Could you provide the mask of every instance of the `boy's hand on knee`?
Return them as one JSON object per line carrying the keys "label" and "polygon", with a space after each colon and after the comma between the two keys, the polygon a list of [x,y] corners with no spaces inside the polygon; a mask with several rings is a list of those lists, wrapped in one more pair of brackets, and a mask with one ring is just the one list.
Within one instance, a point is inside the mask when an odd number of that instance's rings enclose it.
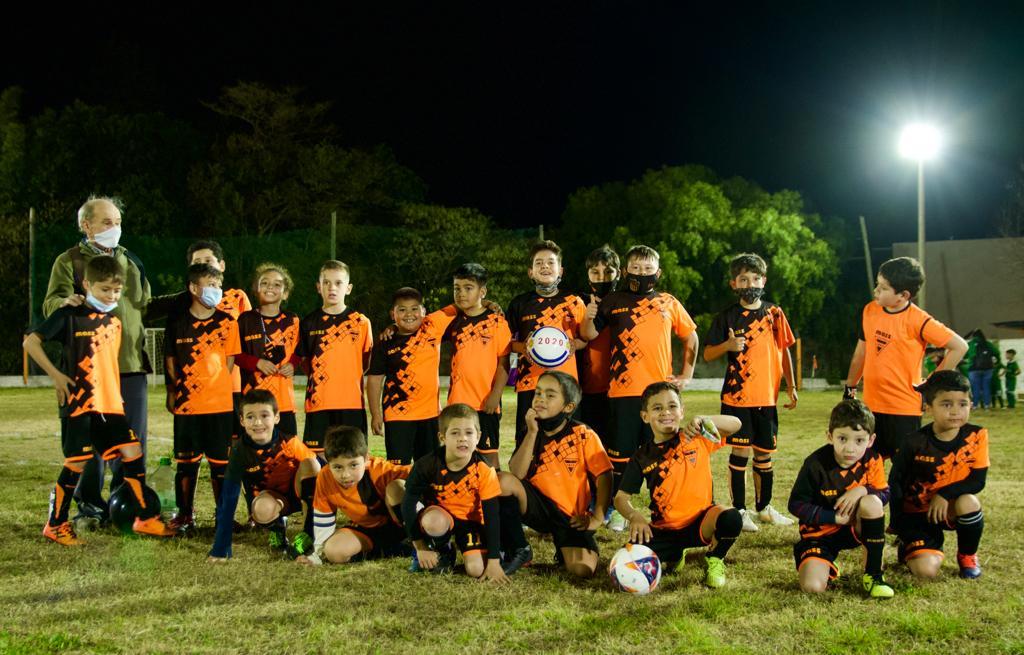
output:
{"label": "boy's hand on knee", "polygon": [[949,509],[949,502],[940,495],[936,494],[932,499],[929,506],[928,515],[928,522],[936,524],[946,521]]}
{"label": "boy's hand on knee", "polygon": [[857,486],[847,491],[841,496],[837,500],[834,507],[837,514],[842,514],[850,517],[856,509],[860,499],[867,495],[867,489],[863,486]]}

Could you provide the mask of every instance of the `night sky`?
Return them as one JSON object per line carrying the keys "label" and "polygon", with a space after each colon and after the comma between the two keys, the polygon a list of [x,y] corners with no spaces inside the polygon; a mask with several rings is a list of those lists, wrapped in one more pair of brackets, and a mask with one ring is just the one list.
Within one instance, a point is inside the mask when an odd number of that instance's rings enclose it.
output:
{"label": "night sky", "polygon": [[678,3],[376,3],[340,8],[171,9],[158,16],[110,5],[71,16],[50,8],[18,25],[10,21],[0,51],[0,88],[18,83],[26,89],[27,111],[62,106],[75,98],[127,111],[156,110],[210,127],[214,118],[199,102],[216,98],[220,88],[241,79],[303,86],[309,100],[331,100],[344,141],[355,146],[385,143],[428,184],[430,202],[479,208],[507,227],[557,223],[569,193],[581,186],[635,178],[648,168],[687,163],[707,164],[722,176],[743,175],[770,190],[800,190],[812,211],[849,218],[865,214],[874,243],[916,239],[916,165],[899,157],[895,144],[902,123],[928,117],[947,129],[949,142],[940,160],[926,170],[929,239],[993,236],[1006,184],[1024,153],[1024,3],[941,3],[771,3],[774,7],[697,9]]}

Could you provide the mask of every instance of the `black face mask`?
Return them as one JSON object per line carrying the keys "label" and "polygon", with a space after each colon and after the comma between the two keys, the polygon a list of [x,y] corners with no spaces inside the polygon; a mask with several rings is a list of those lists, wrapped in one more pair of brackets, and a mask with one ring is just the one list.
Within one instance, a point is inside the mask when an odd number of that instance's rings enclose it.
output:
{"label": "black face mask", "polygon": [[626,283],[626,288],[631,292],[636,293],[641,295],[645,295],[653,291],[656,285],[658,278],[658,274],[645,275],[631,274],[627,274],[623,277]]}
{"label": "black face mask", "polygon": [[567,421],[571,415],[571,413],[562,412],[548,418],[543,418],[537,417],[538,428],[545,433],[552,432],[561,426],[563,422]]}
{"label": "black face mask", "polygon": [[764,293],[764,288],[749,287],[745,288],[737,288],[732,291],[739,297],[741,301],[747,304],[752,304],[761,299]]}
{"label": "black face mask", "polygon": [[595,282],[590,282],[590,286],[594,294],[601,298],[602,298],[615,290],[616,280],[611,281]]}

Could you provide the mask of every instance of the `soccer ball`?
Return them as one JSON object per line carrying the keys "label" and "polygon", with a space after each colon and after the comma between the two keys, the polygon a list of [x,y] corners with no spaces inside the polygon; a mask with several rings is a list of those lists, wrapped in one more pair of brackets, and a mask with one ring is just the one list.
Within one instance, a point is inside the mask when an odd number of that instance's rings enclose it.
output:
{"label": "soccer ball", "polygon": [[143,485],[143,496],[146,502],[146,507],[144,511],[139,505],[132,490],[127,482],[120,484],[111,494],[108,503],[111,523],[124,534],[131,534],[133,530],[133,525],[136,518],[147,519],[160,514],[161,507],[159,497],[155,491],[148,486]]}
{"label": "soccer ball", "polygon": [[549,326],[543,326],[534,331],[527,342],[527,349],[532,360],[539,365],[548,368],[555,368],[564,363],[570,357],[570,339],[561,329]]}
{"label": "soccer ball", "polygon": [[661,578],[661,564],[656,554],[648,546],[633,544],[626,544],[626,546],[617,551],[610,562],[609,573],[613,582],[619,590],[638,595],[648,594],[656,588]]}

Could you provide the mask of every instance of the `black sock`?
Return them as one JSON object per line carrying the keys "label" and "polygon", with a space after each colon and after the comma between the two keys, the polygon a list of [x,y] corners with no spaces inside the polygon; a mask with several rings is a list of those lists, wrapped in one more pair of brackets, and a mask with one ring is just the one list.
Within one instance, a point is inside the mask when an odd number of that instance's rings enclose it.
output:
{"label": "black sock", "polygon": [[742,518],[738,509],[726,509],[721,512],[716,521],[714,536],[716,542],[713,548],[709,550],[708,556],[724,559],[726,554],[740,534],[742,527]]}
{"label": "black sock", "polygon": [[499,498],[499,506],[502,549],[509,555],[522,548],[529,546],[523,530],[522,519],[519,509],[519,501],[513,496],[504,496]]}
{"label": "black sock", "polygon": [[75,489],[82,474],[64,466],[58,477],[55,487],[55,497],[53,510],[49,519],[49,525],[55,527],[63,523],[68,521],[69,510]]}
{"label": "black sock", "polygon": [[215,503],[219,508],[221,492],[227,467],[227,463],[213,463],[208,460],[210,471],[211,484]]}
{"label": "black sock", "polygon": [[300,481],[300,498],[305,505],[305,514],[304,518],[303,531],[307,534],[312,537],[313,533],[313,500],[316,484],[316,477],[309,477]]}
{"label": "black sock", "polygon": [[883,549],[885,544],[884,529],[885,520],[883,516],[876,518],[861,518],[861,525],[860,536],[867,552],[865,567],[865,573],[876,577],[882,574]]}
{"label": "black sock", "polygon": [[127,484],[132,491],[140,508],[138,516],[143,519],[149,519],[158,514],[159,510],[156,506],[147,506],[145,498],[144,489],[146,482],[146,473],[143,456],[140,456],[129,461],[125,460],[121,460],[121,469],[123,473],[123,484]]}
{"label": "black sock", "polygon": [[199,462],[178,462],[176,467],[175,480],[175,488],[176,504],[179,510],[179,516],[191,517],[194,513],[194,501],[196,484],[199,468]]}
{"label": "black sock", "polygon": [[972,555],[977,553],[984,526],[984,518],[982,510],[958,516],[956,529],[958,540],[958,553],[965,555]]}
{"label": "black sock", "polygon": [[771,459],[759,461],[755,459],[753,464],[752,479],[753,477],[755,496],[755,508],[759,512],[769,505],[771,501],[773,493],[773,469]]}
{"label": "black sock", "polygon": [[746,470],[749,459],[744,456],[730,454],[729,459],[730,487],[733,505],[736,509],[741,510],[745,509],[745,480]]}

